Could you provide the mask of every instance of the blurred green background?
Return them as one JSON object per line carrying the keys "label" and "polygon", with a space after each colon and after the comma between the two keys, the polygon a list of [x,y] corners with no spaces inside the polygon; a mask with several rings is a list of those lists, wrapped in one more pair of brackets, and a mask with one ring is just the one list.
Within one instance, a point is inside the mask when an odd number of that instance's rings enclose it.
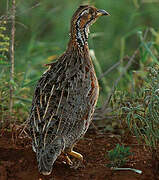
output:
{"label": "blurred green background", "polygon": [[[17,109],[22,106],[28,111],[30,106],[34,87],[37,80],[46,69],[43,65],[55,59],[65,51],[69,38],[70,21],[73,14],[75,12],[79,5],[88,3],[93,5],[100,9],[104,9],[112,15],[108,17],[102,17],[90,28],[89,43],[89,48],[93,50],[100,67],[96,67],[97,74],[98,78],[102,72],[104,72],[126,55],[131,56],[138,45],[140,40],[137,34],[138,31],[144,31],[147,27],[152,28],[158,33],[159,27],[159,1],[155,0],[94,0],[90,1],[74,0],[38,0],[16,0],[16,25],[15,48],[15,68],[16,76],[15,80],[17,81],[15,87],[15,107],[17,103]],[[111,89],[114,82],[120,73],[120,68],[117,68],[106,76],[100,81],[101,91],[98,106],[100,106],[107,96]],[[0,16],[6,14],[7,5],[6,0],[0,0]],[[5,72],[9,72],[8,67],[1,66],[1,71]],[[9,35],[10,25],[8,25],[8,33]]]}

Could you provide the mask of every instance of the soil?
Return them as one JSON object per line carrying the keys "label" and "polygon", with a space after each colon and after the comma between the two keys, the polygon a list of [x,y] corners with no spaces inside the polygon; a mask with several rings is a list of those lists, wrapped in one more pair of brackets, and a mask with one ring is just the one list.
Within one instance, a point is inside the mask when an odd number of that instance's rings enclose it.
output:
{"label": "soil", "polygon": [[116,171],[112,170],[106,166],[109,162],[107,156],[107,151],[115,147],[117,143],[122,142],[119,140],[118,136],[106,133],[102,134],[99,134],[91,130],[92,131],[88,131],[84,138],[80,140],[74,149],[75,150],[80,153],[83,154],[84,158],[83,167],[76,170],[69,167],[64,161],[63,157],[61,156],[57,159],[53,167],[52,173],[48,176],[44,176],[38,173],[37,165],[36,160],[35,154],[32,150],[31,145],[31,140],[28,138],[18,138],[13,143],[13,138],[12,134],[7,132],[3,132],[3,134],[0,138],[0,180],[82,180],[144,180],[153,180],[158,178],[154,176],[153,172],[151,156],[150,152],[144,148],[144,146],[137,144],[136,138],[132,136],[122,141],[125,146],[129,146],[134,154],[129,158],[129,162],[124,166],[127,167],[138,169],[142,171],[142,174],[138,174],[134,172],[130,171]]}

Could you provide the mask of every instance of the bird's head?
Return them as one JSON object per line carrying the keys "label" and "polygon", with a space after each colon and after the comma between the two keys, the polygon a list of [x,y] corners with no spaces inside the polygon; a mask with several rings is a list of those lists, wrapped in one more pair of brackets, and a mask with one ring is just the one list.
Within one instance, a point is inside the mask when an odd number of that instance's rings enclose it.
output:
{"label": "bird's head", "polygon": [[76,40],[79,44],[81,46],[83,46],[86,41],[87,41],[88,37],[89,29],[90,25],[91,25],[101,16],[106,16],[110,14],[104,10],[95,8],[95,7],[87,5],[82,5],[84,6],[81,6],[77,9],[72,18],[71,25],[71,37]]}

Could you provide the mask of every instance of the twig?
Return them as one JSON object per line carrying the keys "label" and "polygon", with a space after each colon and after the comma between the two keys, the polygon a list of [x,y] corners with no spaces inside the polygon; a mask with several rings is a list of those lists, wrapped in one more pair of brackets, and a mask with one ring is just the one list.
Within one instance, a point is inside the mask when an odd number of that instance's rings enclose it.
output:
{"label": "twig", "polygon": [[123,76],[127,71],[128,69],[131,65],[134,60],[134,58],[135,58],[139,48],[137,48],[134,53],[131,57],[126,66],[122,73],[120,75],[117,79],[113,85],[113,87],[109,95],[102,108],[103,110],[107,107],[114,92],[119,82]]}
{"label": "twig", "polygon": [[113,170],[119,170],[119,171],[123,170],[128,171],[129,170],[135,172],[139,174],[142,174],[142,171],[137,169],[131,168],[119,168],[115,167],[117,168],[110,168]]}
{"label": "twig", "polygon": [[[101,109],[103,113],[104,113],[107,108],[107,107],[114,92],[118,84],[123,76],[127,71],[133,62],[135,57],[136,57],[136,53],[137,54],[140,47],[140,44],[133,54],[129,60],[126,66],[125,67],[125,68],[117,79],[113,85],[112,89],[109,95],[108,96],[108,97],[103,105]],[[146,29],[143,39],[145,40],[146,37],[149,30],[150,29]]]}
{"label": "twig", "polygon": [[97,134],[101,134],[101,133],[96,125],[92,122],[91,124],[95,130]]}
{"label": "twig", "polygon": [[113,70],[119,66],[121,62],[120,61],[116,63],[112,66],[106,71],[98,77],[98,81],[99,80],[101,79]]}
{"label": "twig", "polygon": [[14,77],[14,51],[15,35],[15,0],[12,0],[12,8],[11,6],[12,10],[11,8],[12,13],[11,18],[12,23],[11,32],[11,39],[10,54],[11,62],[10,77],[10,82],[11,80],[10,87],[10,102],[9,107],[10,113],[10,117],[12,116],[13,108],[13,97],[14,89],[13,85]]}
{"label": "twig", "polygon": [[28,137],[29,137],[28,133],[24,130],[27,128],[29,121],[28,117],[27,120],[20,126],[23,127],[20,133],[19,132],[19,137],[21,137],[24,132]]}
{"label": "twig", "polygon": [[[15,14],[15,17],[19,16],[23,14],[27,13],[33,9],[41,5],[41,3],[38,3],[33,6],[27,9],[21,13]],[[12,21],[12,17],[13,9],[9,10],[8,10],[6,14],[7,15],[0,16],[0,20],[6,19],[7,16],[7,19],[11,19]],[[7,8],[5,9],[8,9],[8,5],[9,7],[8,2],[7,0],[7,6],[6,4]],[[17,3],[16,3],[14,8],[16,9]],[[12,7],[13,5],[13,0],[12,1]]]}
{"label": "twig", "polygon": [[25,29],[28,29],[28,27],[24,24],[18,21],[15,21],[15,24],[17,24],[21,26]]}
{"label": "twig", "polygon": [[19,15],[27,13],[33,9],[38,7],[43,3],[40,2],[31,7],[27,9],[21,13],[17,14],[18,17]]}

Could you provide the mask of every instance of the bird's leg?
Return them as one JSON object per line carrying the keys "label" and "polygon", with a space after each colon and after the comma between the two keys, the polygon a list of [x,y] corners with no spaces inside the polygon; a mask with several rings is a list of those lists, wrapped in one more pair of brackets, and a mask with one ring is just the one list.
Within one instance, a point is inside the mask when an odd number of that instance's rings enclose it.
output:
{"label": "bird's leg", "polygon": [[64,156],[66,160],[66,163],[70,165],[70,167],[73,163],[70,158],[69,158],[67,154],[64,153]]}
{"label": "bird's leg", "polygon": [[83,156],[79,153],[72,150],[69,152],[67,152],[68,154],[76,158],[76,159],[80,159],[78,160],[83,161]]}
{"label": "bird's leg", "polygon": [[[71,167],[72,168],[76,169],[82,165],[84,163],[80,163],[83,162],[83,157],[80,153],[73,151],[73,147],[71,148],[65,149],[66,156],[66,160],[67,162]],[[68,156],[66,155],[69,155],[75,158],[76,160],[72,162]],[[76,161],[77,160],[79,161]]]}

